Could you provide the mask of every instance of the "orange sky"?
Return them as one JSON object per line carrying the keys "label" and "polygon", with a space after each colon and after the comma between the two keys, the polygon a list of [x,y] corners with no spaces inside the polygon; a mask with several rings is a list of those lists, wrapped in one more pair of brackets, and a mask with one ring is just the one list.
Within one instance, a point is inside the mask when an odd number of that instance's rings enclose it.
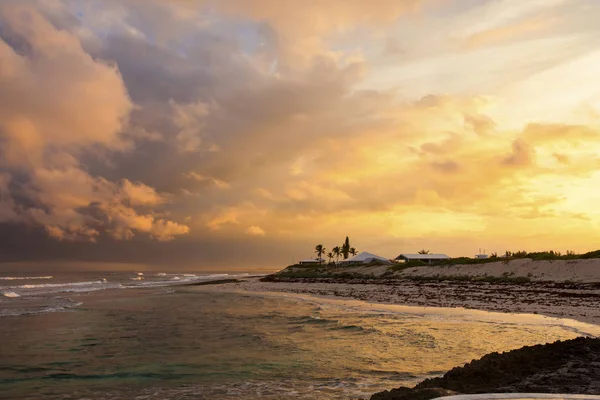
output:
{"label": "orange sky", "polygon": [[[599,247],[600,195],[600,85],[597,76],[600,54],[599,2],[591,0],[375,0],[310,0],[301,2],[270,0],[97,0],[6,0],[0,6],[0,231],[19,231],[18,240],[45,243],[40,249],[58,246],[63,250],[41,250],[35,258],[86,259],[88,252],[110,254],[105,261],[144,262],[145,247],[169,253],[174,261],[185,252],[185,265],[274,265],[309,256],[317,242],[333,248],[349,234],[356,248],[391,257],[425,248],[455,256],[475,254],[479,248],[500,252],[510,249],[587,251]],[[20,251],[14,250],[9,261],[20,261]]]}

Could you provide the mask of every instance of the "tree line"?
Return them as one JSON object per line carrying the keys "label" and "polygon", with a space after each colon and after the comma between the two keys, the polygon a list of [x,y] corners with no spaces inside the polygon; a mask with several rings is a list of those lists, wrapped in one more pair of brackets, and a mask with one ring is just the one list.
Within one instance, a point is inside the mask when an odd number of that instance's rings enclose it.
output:
{"label": "tree line", "polygon": [[321,244],[315,245],[315,252],[317,255],[320,262],[321,262],[323,254],[324,255],[329,258],[329,262],[330,264],[335,256],[337,263],[340,257],[343,257],[343,259],[348,259],[350,255],[354,256],[358,253],[356,249],[350,245],[350,241],[347,235],[344,242],[341,246],[334,246],[330,251],[325,254],[326,248]]}

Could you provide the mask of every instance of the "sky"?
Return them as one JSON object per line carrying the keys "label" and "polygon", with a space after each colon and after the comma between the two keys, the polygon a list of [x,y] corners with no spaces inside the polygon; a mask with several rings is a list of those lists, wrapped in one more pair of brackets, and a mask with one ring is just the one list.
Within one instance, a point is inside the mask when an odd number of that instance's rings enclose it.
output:
{"label": "sky", "polygon": [[354,248],[390,257],[425,249],[454,256],[521,250],[588,251],[600,247],[600,80],[597,73],[600,62],[600,2],[587,0],[221,0],[5,0],[0,3],[0,262],[133,263],[203,269],[276,268],[313,255],[316,243],[331,249],[349,236]]}

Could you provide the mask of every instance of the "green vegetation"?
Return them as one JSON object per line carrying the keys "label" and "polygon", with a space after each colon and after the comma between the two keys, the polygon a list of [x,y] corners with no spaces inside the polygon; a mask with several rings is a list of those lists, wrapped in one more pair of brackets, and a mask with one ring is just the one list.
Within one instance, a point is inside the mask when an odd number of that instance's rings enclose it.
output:
{"label": "green vegetation", "polygon": [[329,260],[330,265],[332,261],[332,260],[334,256],[335,255],[331,252],[329,252],[328,251],[327,256]]}
{"label": "green vegetation", "polygon": [[[329,259],[329,263],[331,264],[333,258],[336,257],[336,264],[341,256],[344,259],[348,259],[350,255],[354,256],[357,255],[357,250],[350,245],[350,240],[347,235],[344,242],[341,246],[336,246],[331,249],[331,252],[327,253],[326,255]],[[322,244],[315,245],[315,250],[320,260],[322,255],[325,255],[326,249]]]}
{"label": "green vegetation", "polygon": [[332,249],[333,253],[334,254],[336,258],[336,262],[338,262],[341,254],[341,248],[338,246],[337,246]]}
{"label": "green vegetation", "polygon": [[341,248],[341,254],[342,254],[344,259],[348,259],[350,251],[350,244],[348,236],[346,236],[344,243]]}
{"label": "green vegetation", "polygon": [[445,261],[440,265],[463,265],[482,264],[501,261],[506,262],[513,260],[527,258],[534,260],[572,260],[581,259],[600,258],[600,250],[593,251],[583,254],[577,254],[572,251],[566,251],[564,254],[559,251],[549,250],[551,251],[537,252],[515,251],[516,252],[506,251],[503,257],[497,256],[497,253],[493,253],[489,258],[483,259],[464,257],[453,258]]}
{"label": "green vegetation", "polygon": [[[291,265],[279,272],[261,278],[261,281],[268,282],[276,281],[281,278],[296,278],[300,279],[305,278],[325,278],[348,279],[377,279],[377,277],[372,274],[364,274],[349,272],[336,273],[332,272],[330,268],[320,265],[301,265],[297,264],[295,265]],[[373,265],[377,265],[375,262]]]}
{"label": "green vegetation", "polygon": [[324,246],[321,244],[319,244],[315,246],[315,252],[318,256],[319,261],[320,260],[322,259],[322,255],[324,254],[325,250]]}
{"label": "green vegetation", "polygon": [[435,275],[431,276],[407,276],[402,278],[405,279],[421,282],[439,282],[444,281],[467,282],[482,282],[500,284],[521,284],[530,283],[531,279],[527,277],[519,277],[507,276],[505,275],[500,277],[492,276],[479,276],[457,275],[451,275],[447,276],[443,275]]}

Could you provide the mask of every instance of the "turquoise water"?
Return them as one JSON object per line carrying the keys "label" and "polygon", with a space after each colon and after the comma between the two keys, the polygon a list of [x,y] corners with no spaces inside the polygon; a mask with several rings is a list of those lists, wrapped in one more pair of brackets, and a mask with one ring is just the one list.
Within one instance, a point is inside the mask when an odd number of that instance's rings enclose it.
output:
{"label": "turquoise water", "polygon": [[121,290],[113,289],[84,293],[69,293],[69,298],[75,305],[57,312],[45,312],[0,318],[0,397],[14,399],[330,399],[366,398],[376,391],[411,384],[493,351],[502,351],[527,345],[575,337],[579,335],[573,328],[539,316],[522,317],[517,321],[488,313],[465,315],[425,312],[421,310],[362,307],[353,302],[340,302],[292,297],[220,292],[214,288],[173,286]]}

